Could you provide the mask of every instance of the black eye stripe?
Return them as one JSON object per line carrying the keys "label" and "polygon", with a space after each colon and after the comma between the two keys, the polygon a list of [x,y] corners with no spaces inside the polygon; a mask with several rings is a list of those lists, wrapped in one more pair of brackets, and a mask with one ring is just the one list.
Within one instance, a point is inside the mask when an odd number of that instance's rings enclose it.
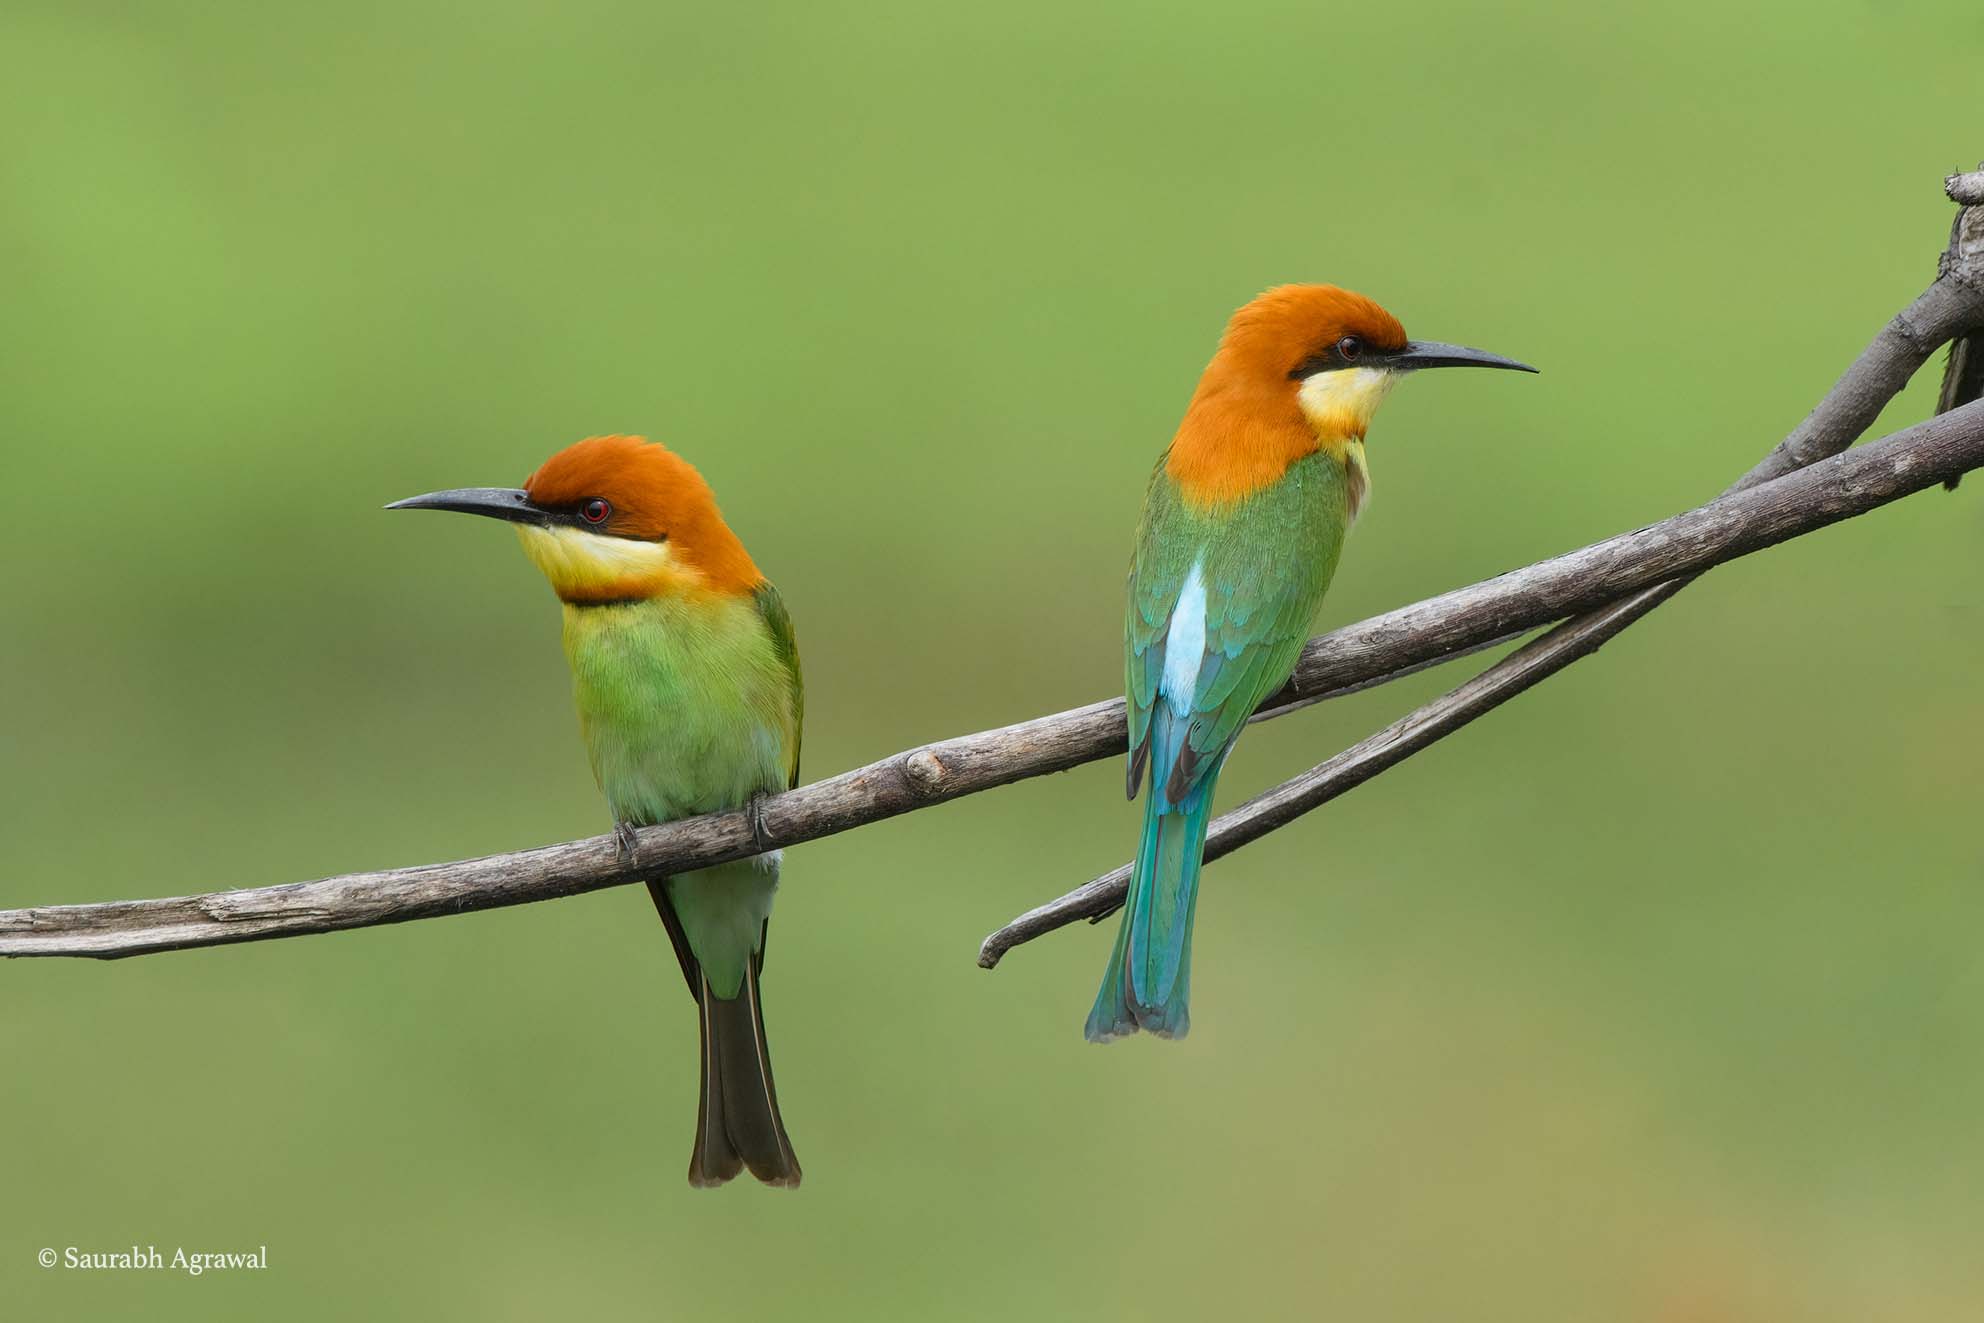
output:
{"label": "black eye stripe", "polygon": [[1384,357],[1383,351],[1377,351],[1361,336],[1347,334],[1326,347],[1307,356],[1288,374],[1290,380],[1299,380],[1322,372],[1354,366],[1368,359]]}

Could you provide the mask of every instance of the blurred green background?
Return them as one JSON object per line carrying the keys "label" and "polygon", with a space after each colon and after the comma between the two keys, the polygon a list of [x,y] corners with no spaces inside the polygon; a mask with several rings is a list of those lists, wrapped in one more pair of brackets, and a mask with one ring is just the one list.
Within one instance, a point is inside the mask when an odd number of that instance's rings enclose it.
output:
{"label": "blurred green background", "polygon": [[[441,486],[511,482],[578,436],[620,430],[666,438],[699,464],[794,611],[808,671],[808,774],[1115,693],[1122,574],[1143,482],[1231,308],[1271,282],[1332,279],[1380,297],[1419,335],[1477,343],[1542,365],[1538,379],[1445,373],[1401,390],[1372,433],[1375,492],[1325,614],[1332,626],[1660,517],[1712,495],[1799,419],[1868,337],[1929,279],[1951,215],[1936,181],[1984,153],[1975,97],[1984,23],[1974,5],[756,5],[128,5],[8,0],[0,18],[0,906],[173,894],[490,853],[603,830],[569,705],[554,601],[500,528],[379,513],[384,501]],[[1984,1287],[1976,1199],[1984,1174],[1984,867],[1974,823],[1984,735],[1984,483],[1927,495],[1719,572],[1593,660],[1208,875],[1190,1041],[1089,1048],[1079,1034],[1111,934],[1077,927],[978,971],[972,955],[990,927],[1124,859],[1135,828],[1114,761],[791,850],[766,989],[782,1095],[808,1179],[799,1194],[687,1190],[695,1027],[664,937],[637,889],[403,927],[118,962],[16,962],[0,968],[0,1291],[10,1318],[1341,1318],[1702,1321],[1974,1318]],[[1300,769],[1458,679],[1453,669],[1256,728],[1224,779],[1229,801]],[[39,1246],[270,1247],[263,1274],[43,1272]],[[1885,421],[1925,414],[1926,378]]]}

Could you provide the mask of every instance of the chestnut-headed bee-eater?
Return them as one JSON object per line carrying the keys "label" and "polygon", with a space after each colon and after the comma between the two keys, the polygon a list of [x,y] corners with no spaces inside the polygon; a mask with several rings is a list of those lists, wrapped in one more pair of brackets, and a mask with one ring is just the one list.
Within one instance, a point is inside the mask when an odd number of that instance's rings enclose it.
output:
{"label": "chestnut-headed bee-eater", "polygon": [[[756,797],[797,784],[803,704],[801,671],[791,622],[780,597],[722,517],[710,489],[694,467],[662,445],[623,435],[585,439],[549,458],[519,489],[473,488],[438,491],[386,507],[456,511],[508,520],[563,604],[563,643],[572,670],[581,731],[625,852],[632,853],[632,827],[749,806]],[[797,1186],[802,1174],[778,1111],[760,1004],[760,974],[781,859],[776,850],[750,859],[653,879],[647,884],[699,1009],[701,1052],[700,1108],[688,1179],[697,1187],[723,1184],[745,1167],[767,1185]]]}
{"label": "chestnut-headed bee-eater", "polygon": [[1370,419],[1402,374],[1435,367],[1534,368],[1497,355],[1456,345],[1408,339],[1399,321],[1369,298],[1326,284],[1271,288],[1235,313],[1150,481],[1130,571],[1125,636],[1129,734],[1128,793],[1133,799],[1149,778],[1142,833],[1116,943],[1085,1031],[1091,1041],[1105,1041],[1143,1029],[1170,1038],[1187,1033],[1192,928],[1201,860],[1216,778],[1251,712],[1289,678],[1335,570],[1342,543],[1369,490],[1364,441]]}

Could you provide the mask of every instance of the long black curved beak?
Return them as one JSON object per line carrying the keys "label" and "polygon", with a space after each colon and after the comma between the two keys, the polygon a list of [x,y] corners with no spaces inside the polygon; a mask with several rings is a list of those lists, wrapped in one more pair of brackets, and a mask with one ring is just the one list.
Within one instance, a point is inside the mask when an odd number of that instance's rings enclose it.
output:
{"label": "long black curved beak", "polygon": [[389,510],[408,509],[429,509],[467,513],[519,523],[545,525],[552,521],[552,512],[534,504],[522,489],[484,488],[463,488],[437,491],[396,501],[384,507]]}
{"label": "long black curved beak", "polygon": [[1408,341],[1403,349],[1387,357],[1386,366],[1398,370],[1414,370],[1445,367],[1472,367],[1506,369],[1535,373],[1539,370],[1524,363],[1486,351],[1449,343],[1426,341]]}

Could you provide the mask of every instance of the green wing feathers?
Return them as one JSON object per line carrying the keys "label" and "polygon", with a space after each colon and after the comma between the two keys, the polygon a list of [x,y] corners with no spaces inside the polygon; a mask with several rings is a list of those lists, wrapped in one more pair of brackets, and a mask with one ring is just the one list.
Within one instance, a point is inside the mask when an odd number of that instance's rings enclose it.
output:
{"label": "green wing feathers", "polygon": [[791,716],[790,767],[787,789],[795,788],[799,784],[804,702],[803,679],[795,633],[781,596],[769,581],[765,581],[753,592],[754,605],[770,636],[775,656],[791,678]]}
{"label": "green wing feathers", "polygon": [[[1176,804],[1211,770],[1260,702],[1288,679],[1336,566],[1347,523],[1343,471],[1334,461],[1317,454],[1294,465],[1279,482],[1229,507],[1199,512],[1188,507],[1161,465],[1153,477],[1130,573],[1125,640],[1130,763],[1127,791],[1134,798],[1153,752],[1152,718],[1161,696],[1189,715],[1152,774]],[[1195,566],[1205,591],[1203,645],[1196,665],[1182,668],[1196,677],[1191,695],[1161,695],[1173,611]]]}

